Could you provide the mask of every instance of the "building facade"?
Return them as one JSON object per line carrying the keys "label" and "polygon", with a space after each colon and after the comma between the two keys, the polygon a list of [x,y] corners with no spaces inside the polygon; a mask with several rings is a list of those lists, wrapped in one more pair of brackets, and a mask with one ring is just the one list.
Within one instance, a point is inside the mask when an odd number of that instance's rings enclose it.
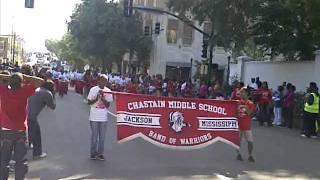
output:
{"label": "building facade", "polygon": [[24,48],[24,40],[18,36],[14,34],[15,35],[0,35],[0,63],[8,63],[17,64],[21,65],[24,59],[24,53],[25,55]]}
{"label": "building facade", "polygon": [[[144,23],[144,27],[149,26],[154,44],[150,57],[150,65],[149,74],[153,75],[160,74],[164,77],[166,77],[186,80],[188,79],[196,74],[198,70],[197,64],[201,63],[205,59],[201,58],[202,51],[203,35],[178,19],[166,14],[156,14],[148,12],[142,12]],[[134,6],[141,6],[155,8],[164,10],[168,10],[166,4],[168,0],[134,0]],[[225,52],[219,48],[215,50],[213,62],[214,63],[218,64],[219,69],[225,69],[227,56]],[[195,21],[193,24],[206,31],[210,25],[209,23],[205,23],[201,26]],[[160,33],[155,35],[155,24],[160,22]]]}

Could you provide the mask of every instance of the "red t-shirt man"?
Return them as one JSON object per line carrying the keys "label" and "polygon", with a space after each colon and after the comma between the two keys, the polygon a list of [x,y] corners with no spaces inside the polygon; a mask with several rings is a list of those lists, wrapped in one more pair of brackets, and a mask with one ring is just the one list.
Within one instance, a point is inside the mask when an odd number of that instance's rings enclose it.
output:
{"label": "red t-shirt man", "polygon": [[1,111],[0,122],[1,128],[10,130],[21,131],[26,131],[27,127],[27,122],[26,124],[27,116],[27,99],[34,94],[36,88],[34,84],[30,83],[26,83],[28,84],[24,84],[21,88],[15,90],[11,90],[5,85],[0,84],[0,93],[1,107]]}
{"label": "red t-shirt man", "polygon": [[250,111],[254,111],[255,109],[255,105],[252,101],[248,100],[240,100],[239,103],[239,127],[240,131],[247,131],[251,130],[251,118],[246,111],[246,108],[250,110]]}

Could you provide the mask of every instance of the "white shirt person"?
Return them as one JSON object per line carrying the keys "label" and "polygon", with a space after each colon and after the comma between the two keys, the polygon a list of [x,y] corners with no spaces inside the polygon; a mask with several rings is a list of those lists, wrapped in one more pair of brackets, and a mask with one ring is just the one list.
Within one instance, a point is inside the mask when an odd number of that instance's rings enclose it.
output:
{"label": "white shirt person", "polygon": [[96,86],[90,89],[88,97],[88,104],[91,106],[90,111],[90,118],[89,116],[91,131],[92,129],[91,142],[90,159],[95,160],[104,160],[104,141],[107,127],[108,117],[108,109],[110,105],[110,101],[111,103],[113,101],[113,97],[111,93],[111,90],[106,87],[107,81],[107,76],[103,75],[99,75],[98,80],[98,86]]}

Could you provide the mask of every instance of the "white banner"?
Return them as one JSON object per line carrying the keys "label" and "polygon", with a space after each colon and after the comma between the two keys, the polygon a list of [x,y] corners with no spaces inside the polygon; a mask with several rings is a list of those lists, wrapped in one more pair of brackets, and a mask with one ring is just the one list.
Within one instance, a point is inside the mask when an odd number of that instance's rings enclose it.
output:
{"label": "white banner", "polygon": [[199,130],[215,130],[219,129],[226,130],[238,130],[238,122],[236,118],[218,118],[202,117],[198,117],[199,125],[198,131]]}
{"label": "white banner", "polygon": [[144,127],[157,128],[161,128],[160,123],[160,116],[162,115],[154,114],[135,113],[122,112],[118,112],[117,115],[117,124],[120,125],[127,125],[137,127]]}

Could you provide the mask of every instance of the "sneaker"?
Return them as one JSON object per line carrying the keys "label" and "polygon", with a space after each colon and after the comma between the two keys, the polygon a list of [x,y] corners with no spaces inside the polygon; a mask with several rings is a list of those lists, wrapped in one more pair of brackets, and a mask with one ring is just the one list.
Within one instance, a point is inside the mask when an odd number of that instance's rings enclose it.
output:
{"label": "sneaker", "polygon": [[310,138],[315,139],[319,138],[318,137],[314,135],[312,136],[310,136]]}
{"label": "sneaker", "polygon": [[10,174],[14,174],[15,172],[15,161],[11,160],[10,159],[9,166],[9,172]]}
{"label": "sneaker", "polygon": [[92,160],[97,160],[98,159],[96,155],[91,155],[90,158]]}
{"label": "sneaker", "polygon": [[299,135],[302,137],[306,137],[306,135],[304,134]]}
{"label": "sneaker", "polygon": [[248,159],[249,161],[250,162],[255,162],[254,158],[251,156],[250,155]]}
{"label": "sneaker", "polygon": [[29,144],[31,145],[28,145],[28,150],[32,150],[33,148],[33,144]]}
{"label": "sneaker", "polygon": [[236,159],[240,161],[243,161],[243,159],[241,155],[239,154],[238,154]]}
{"label": "sneaker", "polygon": [[41,155],[37,156],[33,156],[33,160],[37,160],[42,159],[48,156],[47,155],[46,153],[42,153]]}
{"label": "sneaker", "polygon": [[104,155],[99,155],[98,157],[97,155],[97,160],[104,161],[105,159]]}

